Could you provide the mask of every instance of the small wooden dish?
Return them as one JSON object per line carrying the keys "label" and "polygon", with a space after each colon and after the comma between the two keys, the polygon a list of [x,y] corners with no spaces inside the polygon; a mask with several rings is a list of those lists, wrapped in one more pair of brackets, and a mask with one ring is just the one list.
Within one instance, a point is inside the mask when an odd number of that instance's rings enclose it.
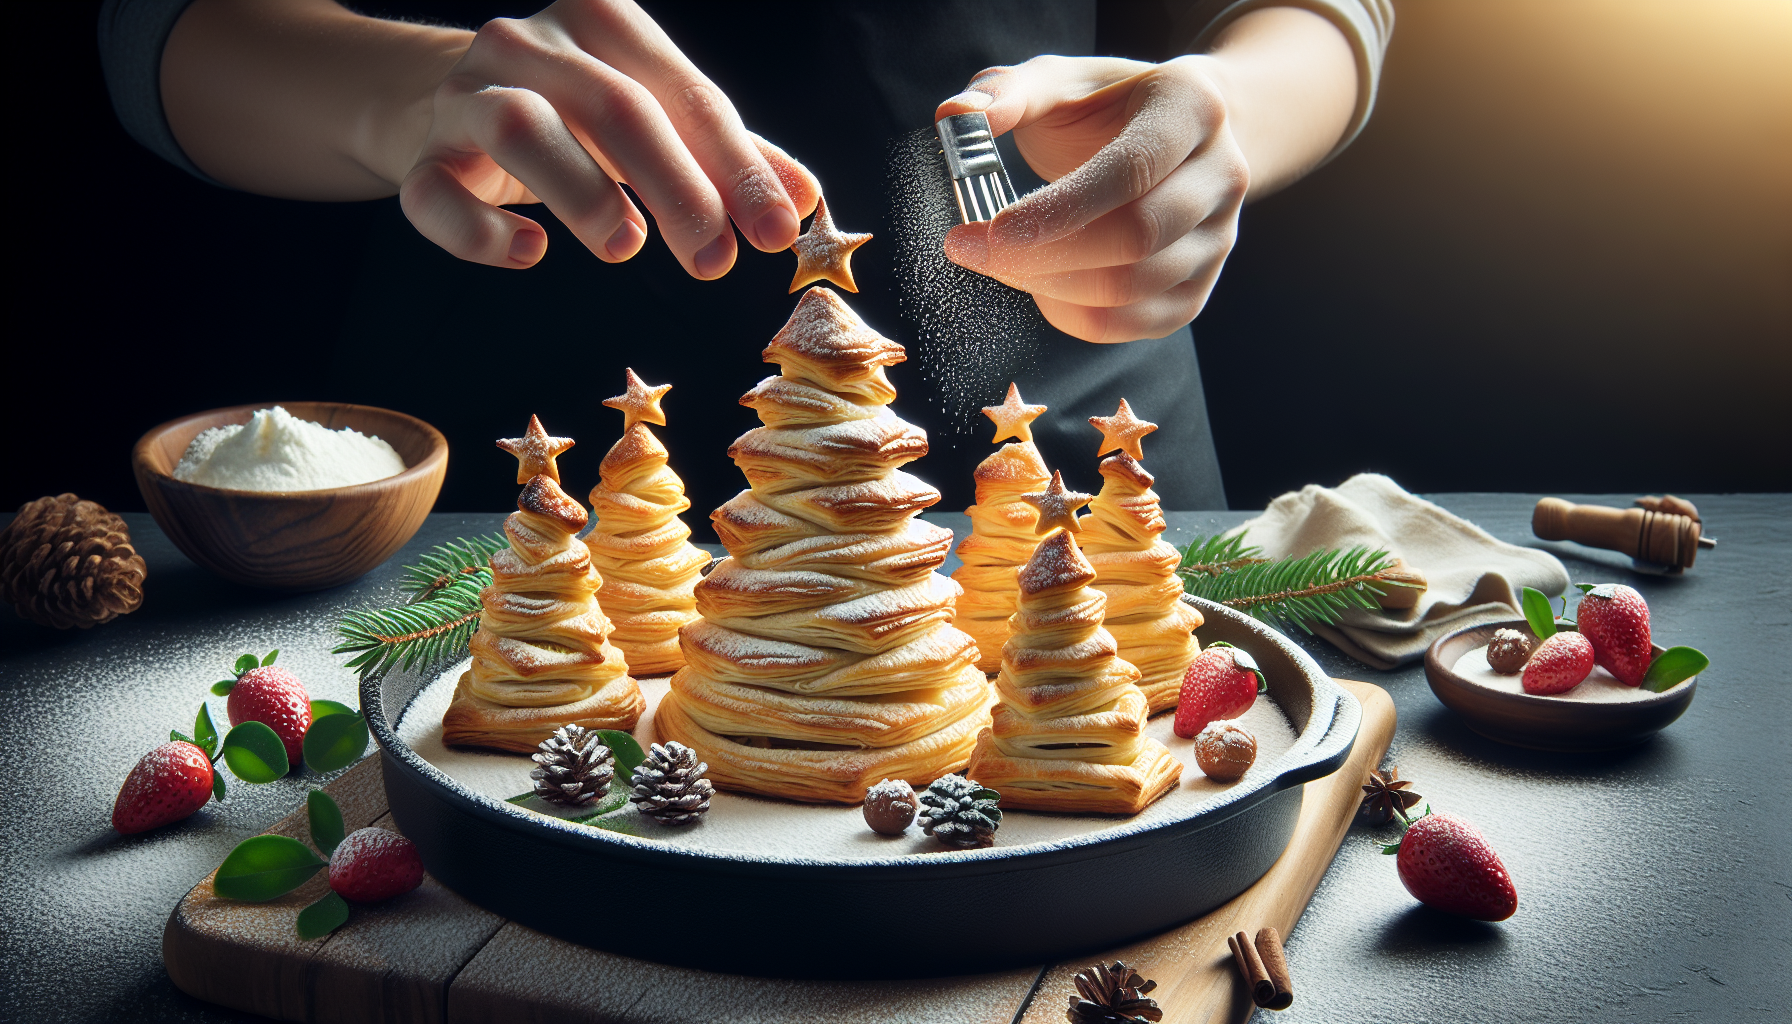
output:
{"label": "small wooden dish", "polygon": [[[185,555],[228,580],[257,587],[294,591],[322,589],[355,580],[387,559],[414,536],[433,506],[445,475],[448,447],[444,435],[427,423],[402,413],[374,407],[328,402],[269,402],[207,411],[170,421],[148,431],[133,448],[133,466],[138,486],[155,521]],[[352,486],[301,492],[259,492],[218,488],[179,481],[171,475],[190,442],[205,429],[248,422],[253,413],[280,404],[295,416],[335,429],[347,427],[385,439],[403,459],[408,468],[392,477]]]}
{"label": "small wooden dish", "polygon": [[[1462,716],[1472,730],[1491,739],[1526,748],[1556,751],[1597,751],[1615,749],[1641,742],[1676,720],[1691,703],[1696,689],[1696,675],[1663,692],[1620,702],[1591,702],[1500,691],[1472,682],[1452,669],[1462,655],[1487,644],[1495,630],[1511,627],[1536,640],[1536,636],[1523,619],[1468,627],[1442,636],[1428,648],[1425,658],[1426,677],[1434,693],[1442,703]],[[1573,630],[1574,624],[1558,622],[1558,629]],[[1654,644],[1654,653],[1659,657],[1664,648]]]}

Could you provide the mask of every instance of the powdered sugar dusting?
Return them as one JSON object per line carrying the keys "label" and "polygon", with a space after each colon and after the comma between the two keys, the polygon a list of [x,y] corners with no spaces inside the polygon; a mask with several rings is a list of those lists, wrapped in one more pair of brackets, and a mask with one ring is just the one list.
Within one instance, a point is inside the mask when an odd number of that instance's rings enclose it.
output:
{"label": "powdered sugar dusting", "polygon": [[[631,831],[653,842],[724,855],[741,855],[782,860],[862,861],[929,856],[944,849],[915,827],[898,837],[884,837],[868,830],[858,807],[803,804],[719,791],[711,798],[711,809],[699,825],[683,829],[660,827],[627,808],[615,817]],[[1148,722],[1144,734],[1165,744],[1186,766],[1180,786],[1134,818],[1009,811],[996,838],[998,847],[1030,846],[1095,834],[1120,826],[1173,820],[1198,814],[1235,785],[1251,785],[1277,770],[1276,761],[1294,745],[1296,732],[1278,707],[1266,695],[1238,719],[1258,738],[1256,764],[1240,783],[1224,784],[1206,778],[1195,763],[1194,742],[1174,736],[1172,715],[1160,715]],[[531,762],[526,756],[447,747],[442,741],[440,723],[458,677],[467,667],[465,662],[448,669],[422,690],[398,720],[397,737],[432,765],[475,793],[500,801],[529,791]],[[634,734],[644,745],[657,739],[653,721],[659,703],[670,687],[666,678],[638,680],[648,708]]]}

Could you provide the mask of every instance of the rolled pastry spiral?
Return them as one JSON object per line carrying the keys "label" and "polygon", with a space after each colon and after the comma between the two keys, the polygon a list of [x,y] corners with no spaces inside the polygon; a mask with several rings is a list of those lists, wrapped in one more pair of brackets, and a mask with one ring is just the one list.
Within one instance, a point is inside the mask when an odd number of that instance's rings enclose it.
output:
{"label": "rolled pastry spiral", "polygon": [[898,468],[927,453],[927,435],[886,408],[896,394],[883,369],[906,358],[903,348],[867,327],[835,292],[821,286],[806,292],[763,356],[781,369],[741,398],[765,424],[741,436],[728,451],[751,485],[710,517],[729,555],[694,588],[700,618],[679,633],[686,662],[654,715],[657,735],[691,745],[710,766],[709,778],[724,788],[807,801],[855,803],[882,778],[900,778],[920,787],[963,766],[989,717],[991,697],[972,638],[952,626],[958,585],[936,572],[947,556],[952,533],[913,518],[940,498],[937,491]]}
{"label": "rolled pastry spiral", "polygon": [[584,543],[574,535],[588,522],[585,510],[550,477],[539,473],[529,480],[504,528],[511,546],[490,556],[493,582],[481,592],[481,622],[470,642],[473,665],[460,679],[444,722],[444,742],[529,753],[561,726],[574,723],[590,728],[633,729],[645,706],[622,652],[608,641],[611,626],[594,597],[603,582]]}
{"label": "rolled pastry spiral", "polygon": [[668,452],[645,423],[635,423],[607,453],[600,466],[600,483],[588,494],[597,523],[584,539],[603,581],[597,597],[615,627],[609,640],[623,651],[633,673],[641,677],[668,674],[685,664],[677,640],[679,628],[698,618],[693,588],[710,556],[687,541],[691,531],[679,516],[691,506],[679,477],[668,465]]}
{"label": "rolled pastry spiral", "polygon": [[966,775],[1001,793],[1003,808],[1135,814],[1177,784],[1183,765],[1159,742],[1143,735],[1148,703],[1138,686],[1139,670],[1116,655],[1116,641],[1101,624],[1107,597],[1090,586],[1096,573],[1069,533],[1059,528],[1043,540],[1018,576],[1019,600],[995,685],[1000,701],[994,711],[992,727],[981,735]]}
{"label": "rolled pastry spiral", "polygon": [[1183,586],[1175,571],[1180,559],[1178,551],[1160,538],[1166,527],[1158,495],[1150,488],[1155,478],[1126,452],[1116,452],[1101,461],[1102,489],[1089,506],[1091,514],[1084,522],[1079,544],[1096,572],[1094,587],[1108,596],[1104,625],[1117,642],[1119,656],[1134,664],[1142,674],[1140,684],[1153,714],[1176,707],[1183,676],[1200,649],[1192,631],[1204,622],[1199,612],[1181,600]]}
{"label": "rolled pastry spiral", "polygon": [[1043,492],[1052,477],[1031,440],[1008,443],[980,463],[974,472],[976,503],[965,511],[972,521],[972,531],[960,544],[957,552],[962,564],[952,575],[965,591],[959,600],[957,626],[974,637],[981,653],[979,668],[990,674],[1000,669],[1002,648],[1009,638],[1009,619],[1016,609],[1017,575],[1037,546],[1038,509],[1020,499],[1022,494]]}

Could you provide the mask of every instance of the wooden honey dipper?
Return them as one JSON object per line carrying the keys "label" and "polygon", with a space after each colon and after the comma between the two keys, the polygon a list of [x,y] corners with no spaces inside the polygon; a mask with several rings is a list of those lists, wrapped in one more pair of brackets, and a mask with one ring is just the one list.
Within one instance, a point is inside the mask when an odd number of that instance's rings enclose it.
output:
{"label": "wooden honey dipper", "polygon": [[1699,548],[1715,548],[1716,540],[1701,535],[1702,523],[1693,516],[1643,507],[1623,509],[1591,505],[1578,505],[1553,496],[1538,501],[1533,513],[1532,526],[1536,536],[1544,540],[1568,540],[1629,555],[1639,561],[1682,569],[1692,567]]}

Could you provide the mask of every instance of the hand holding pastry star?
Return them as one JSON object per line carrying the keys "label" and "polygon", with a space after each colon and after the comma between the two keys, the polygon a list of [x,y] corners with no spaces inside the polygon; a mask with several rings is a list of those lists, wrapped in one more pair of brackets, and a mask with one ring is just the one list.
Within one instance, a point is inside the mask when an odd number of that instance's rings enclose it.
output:
{"label": "hand holding pastry star", "polygon": [[984,407],[981,412],[996,424],[996,436],[992,439],[995,444],[1011,437],[1023,442],[1033,441],[1030,426],[1031,422],[1047,411],[1046,405],[1026,405],[1021,398],[1016,384],[1011,383],[1004,401],[999,406]]}
{"label": "hand holding pastry star", "polygon": [[626,378],[626,393],[602,401],[604,406],[620,410],[625,414],[624,434],[632,430],[635,425],[642,422],[664,426],[667,421],[659,403],[673,385],[647,386],[631,368],[625,368]]}
{"label": "hand holding pastry star", "polygon": [[1075,513],[1094,499],[1094,495],[1068,490],[1063,483],[1061,471],[1054,471],[1052,481],[1045,492],[1021,495],[1022,500],[1038,509],[1041,516],[1034,530],[1035,535],[1045,535],[1059,526],[1072,533],[1081,532],[1080,522]]}
{"label": "hand holding pastry star", "polygon": [[858,292],[850,267],[850,258],[853,251],[873,238],[870,233],[848,233],[837,230],[824,200],[818,200],[809,231],[798,237],[789,248],[798,255],[799,264],[789,291],[793,293],[803,286],[817,281],[826,280],[850,292]]}
{"label": "hand holding pastry star", "polygon": [[1103,433],[1103,441],[1097,455],[1104,455],[1111,451],[1120,450],[1137,460],[1143,459],[1140,441],[1144,436],[1158,429],[1158,425],[1137,418],[1126,399],[1121,397],[1116,414],[1110,417],[1090,417],[1089,422]]}
{"label": "hand holding pastry star", "polygon": [[524,437],[498,440],[496,445],[519,459],[517,484],[524,484],[537,475],[544,475],[555,482],[561,482],[555,459],[574,445],[574,439],[548,436],[537,416],[532,414],[529,426]]}

